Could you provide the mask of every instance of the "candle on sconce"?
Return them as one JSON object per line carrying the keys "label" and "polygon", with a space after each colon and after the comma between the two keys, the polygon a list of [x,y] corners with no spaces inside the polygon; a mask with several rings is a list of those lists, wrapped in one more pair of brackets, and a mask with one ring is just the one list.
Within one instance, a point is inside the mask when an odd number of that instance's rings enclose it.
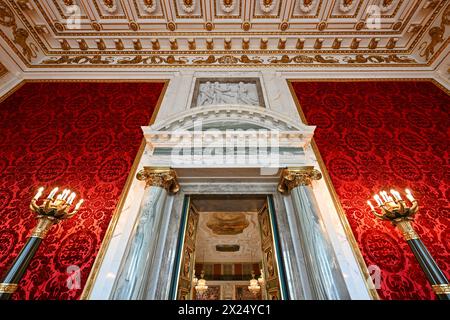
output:
{"label": "candle on sconce", "polygon": [[385,191],[381,191],[380,194],[383,199],[385,202],[389,202],[389,197],[388,199],[387,192]]}
{"label": "candle on sconce", "polygon": [[377,193],[374,197],[375,200],[380,207],[381,205],[382,207],[383,203],[379,195]]}
{"label": "candle on sconce", "polygon": [[67,204],[71,205],[74,200],[76,196],[76,193],[74,192],[72,192],[70,196],[69,196],[67,200]]}
{"label": "candle on sconce", "polygon": [[412,194],[410,190],[409,189],[405,189],[407,199],[411,202],[415,201],[415,199]]}
{"label": "candle on sconce", "polygon": [[82,198],[76,205],[74,210],[76,211],[79,210],[79,209],[84,201]]}
{"label": "candle on sconce", "polygon": [[408,203],[402,199],[402,195],[396,189],[389,189],[390,195],[384,190],[380,191],[373,196],[380,208],[375,208],[369,199],[367,203],[375,217],[381,220],[385,220],[389,221],[400,231],[412,250],[412,252],[418,261],[430,284],[438,298],[442,300],[450,300],[450,283],[443,272],[442,272],[414,229],[412,222],[414,216],[419,209],[419,204],[412,194],[411,190],[405,188],[405,197],[412,203]]}
{"label": "candle on sconce", "polygon": [[395,198],[398,201],[402,201],[402,200],[401,196],[399,192],[393,189],[391,189],[390,192]]}
{"label": "candle on sconce", "polygon": [[53,189],[52,190],[48,196],[47,199],[53,199],[53,198],[58,190],[60,188],[56,187]]}
{"label": "candle on sconce", "polygon": [[42,196],[44,189],[44,187],[40,187],[37,192],[33,199],[33,200],[37,200],[36,201]]}
{"label": "candle on sconce", "polygon": [[56,194],[59,189],[58,187],[53,188],[45,200],[38,204],[38,200],[42,196],[45,188],[40,186],[30,203],[30,208],[36,215],[39,222],[33,230],[28,238],[27,242],[6,273],[0,280],[0,300],[6,300],[10,298],[13,292],[17,289],[18,285],[39,247],[42,241],[46,236],[52,226],[60,221],[71,218],[77,213],[84,201],[81,198],[73,210],[69,212],[77,195],[69,189],[65,189],[56,196]]}

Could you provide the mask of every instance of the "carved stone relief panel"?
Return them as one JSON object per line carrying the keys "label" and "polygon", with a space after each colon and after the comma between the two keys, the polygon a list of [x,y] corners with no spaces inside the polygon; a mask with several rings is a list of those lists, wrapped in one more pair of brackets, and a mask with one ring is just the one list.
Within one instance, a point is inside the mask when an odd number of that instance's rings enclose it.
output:
{"label": "carved stone relief panel", "polygon": [[198,107],[214,105],[244,105],[265,107],[265,105],[260,82],[258,78],[202,78],[196,80],[192,101],[191,107]]}

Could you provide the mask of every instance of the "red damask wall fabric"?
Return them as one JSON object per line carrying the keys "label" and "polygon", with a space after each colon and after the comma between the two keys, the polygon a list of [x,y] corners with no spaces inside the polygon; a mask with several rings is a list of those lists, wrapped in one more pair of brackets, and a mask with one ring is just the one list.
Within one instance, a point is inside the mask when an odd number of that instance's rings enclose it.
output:
{"label": "red damask wall fabric", "polygon": [[[86,202],[76,216],[53,227],[42,244],[12,299],[78,299],[82,291],[142,140],[141,125],[148,125],[165,83],[140,82],[120,83],[63,82],[59,83],[28,83],[0,104],[0,274],[4,274],[22,247],[37,222],[28,207],[31,199],[39,186],[45,186],[48,193],[53,186],[70,187],[83,197]],[[67,277],[66,268],[72,265],[80,266],[82,288],[69,290],[66,284]]]}
{"label": "red damask wall fabric", "polygon": [[293,87],[309,125],[316,125],[315,140],[367,265],[378,265],[381,270],[381,287],[378,291],[382,299],[435,299],[430,286],[403,237],[389,222],[379,221],[369,211],[366,202],[375,192],[392,188],[403,189],[408,186],[419,201],[420,209],[416,216],[414,226],[443,272],[450,278],[450,221],[449,200],[450,194],[448,149],[450,126],[449,119],[450,97],[431,82],[380,82],[292,82]]}

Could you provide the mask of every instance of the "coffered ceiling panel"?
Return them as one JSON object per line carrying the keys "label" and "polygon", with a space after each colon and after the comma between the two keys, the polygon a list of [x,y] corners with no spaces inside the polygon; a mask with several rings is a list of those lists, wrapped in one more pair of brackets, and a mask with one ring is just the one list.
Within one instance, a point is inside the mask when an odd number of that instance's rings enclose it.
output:
{"label": "coffered ceiling panel", "polygon": [[168,65],[186,66],[195,65],[207,66],[220,64],[245,65],[316,65],[320,67],[358,65],[429,66],[448,46],[450,3],[446,0],[207,0],[0,0],[0,44],[6,52],[13,52],[26,68],[44,68],[73,66],[85,67],[95,65],[99,67],[141,65],[162,67]]}

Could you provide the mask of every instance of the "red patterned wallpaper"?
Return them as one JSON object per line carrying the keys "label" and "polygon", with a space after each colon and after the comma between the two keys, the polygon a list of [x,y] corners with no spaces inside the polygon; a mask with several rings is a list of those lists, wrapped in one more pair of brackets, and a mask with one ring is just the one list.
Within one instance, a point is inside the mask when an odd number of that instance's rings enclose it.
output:
{"label": "red patterned wallpaper", "polygon": [[[81,82],[73,83],[64,82],[59,83],[28,83],[0,104],[0,274],[4,274],[23,245],[36,222],[28,207],[32,196],[40,185],[47,187],[46,193],[54,186],[70,187],[82,196],[86,201],[79,213],[71,219],[54,226],[41,246],[12,299],[78,299],[85,283],[142,140],[141,126],[148,124],[164,86],[164,82],[154,83],[150,82],[108,83]],[[67,276],[66,268],[71,265],[79,265],[81,273],[81,289],[69,290],[66,285]]]}
{"label": "red patterned wallpaper", "polygon": [[449,200],[450,194],[448,149],[450,128],[449,118],[450,96],[430,82],[387,82],[374,82],[293,82],[292,84],[308,123],[317,126],[315,139],[367,265],[377,264],[381,269],[381,287],[378,291],[382,299],[435,299],[431,288],[408,246],[399,233],[389,223],[376,220],[370,212],[366,202],[376,192],[382,189],[410,187],[419,201],[420,209],[416,217],[414,226],[445,275],[450,278],[450,221]]}

